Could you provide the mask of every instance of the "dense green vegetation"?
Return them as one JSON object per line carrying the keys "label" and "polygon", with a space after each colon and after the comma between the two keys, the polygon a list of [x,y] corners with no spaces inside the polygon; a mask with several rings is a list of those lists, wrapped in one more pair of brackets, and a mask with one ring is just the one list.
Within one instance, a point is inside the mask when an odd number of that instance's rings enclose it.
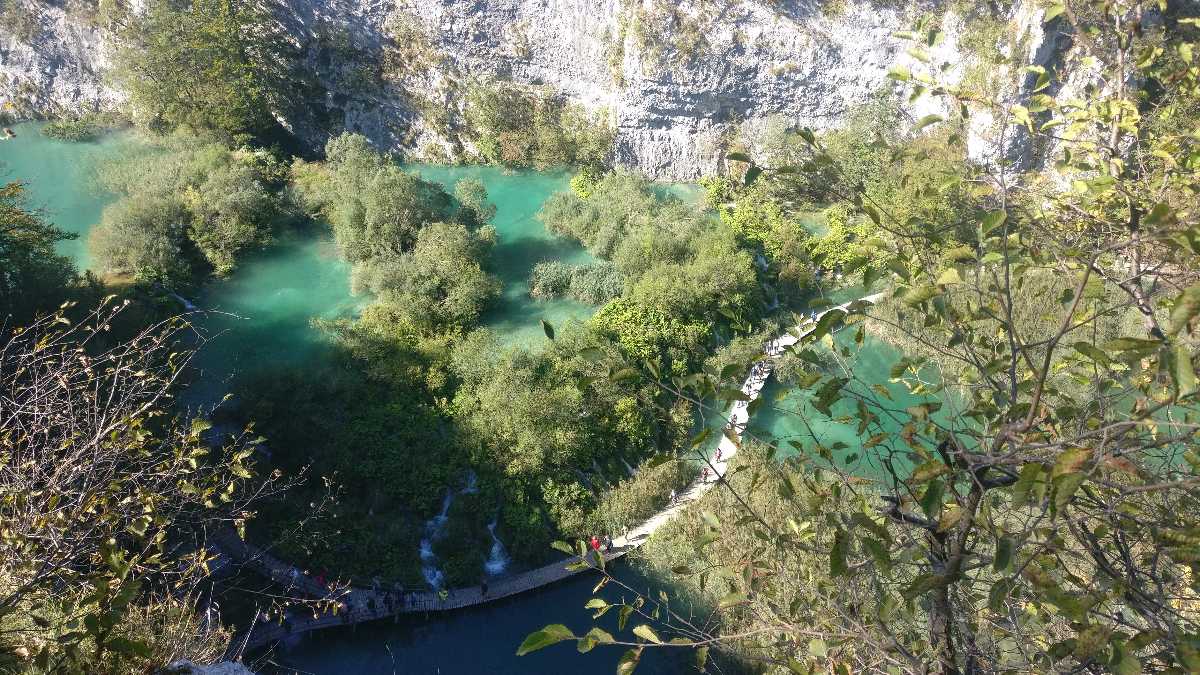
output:
{"label": "dense green vegetation", "polygon": [[100,178],[106,187],[121,197],[105,211],[102,221],[92,232],[89,244],[97,264],[103,272],[176,286],[191,284],[209,274],[226,275],[236,268],[238,257],[267,244],[278,227],[288,218],[288,207],[281,193],[286,180],[286,169],[271,154],[261,150],[231,149],[219,143],[202,142],[189,137],[178,136],[167,139],[159,146],[142,149],[107,169]]}
{"label": "dense green vegetation", "polygon": [[[288,553],[317,566],[365,577],[399,578],[407,584],[419,584],[417,553],[425,522],[440,509],[447,489],[456,492],[445,536],[434,541],[434,550],[451,584],[477,581],[490,540],[485,527],[492,519],[513,554],[523,562],[540,562],[554,536],[584,536],[646,512],[695,472],[674,459],[692,430],[692,408],[682,403],[667,416],[646,416],[639,400],[649,390],[616,385],[600,388],[580,380],[602,375],[594,363],[599,354],[620,355],[622,330],[640,338],[644,331],[608,307],[595,322],[556,327],[545,348],[502,347],[489,331],[476,329],[480,313],[500,289],[486,265],[494,232],[487,222],[495,212],[481,183],[467,179],[454,186],[454,196],[391,163],[358,136],[346,135],[330,141],[324,163],[296,162],[292,169],[294,194],[300,204],[329,222],[340,251],[352,263],[355,285],[372,294],[373,304],[356,320],[324,324],[332,339],[330,366],[316,374],[266,371],[241,386],[242,415],[255,421],[280,449],[305,448],[302,454],[280,450],[278,464],[292,473],[311,461],[313,480],[271,511],[276,536],[294,522],[295,503],[321,499],[326,476],[342,493],[328,515],[314,520],[287,546]],[[720,315],[701,313],[679,359],[702,359]],[[623,292],[613,263],[600,263],[608,278],[578,292],[604,302]],[[649,457],[666,457],[668,463],[631,479],[630,472]],[[686,321],[675,315],[696,309],[660,306],[666,321]],[[469,474],[477,476],[477,491],[458,495]],[[751,281],[755,276],[748,258],[738,258]],[[707,222],[693,211],[689,217],[698,224]],[[698,232],[693,241],[704,256]]]}
{"label": "dense green vegetation", "polygon": [[11,183],[0,187],[0,269],[5,270],[0,276],[0,328],[11,324],[24,325],[40,310],[52,309],[67,299],[69,290],[78,275],[70,261],[55,252],[55,243],[70,236],[49,223],[39,214],[30,210],[24,202],[24,189],[20,183]]}
{"label": "dense green vegetation", "polygon": [[183,126],[197,133],[212,133],[223,139],[243,143],[250,139],[276,140],[281,137],[279,125],[272,113],[288,108],[289,96],[297,92],[297,52],[273,5],[257,0],[194,0],[178,3],[167,0],[152,0],[143,11],[123,23],[116,59],[116,80],[128,94],[135,119],[156,130],[169,131]]}
{"label": "dense green vegetation", "polygon": [[481,83],[469,88],[465,98],[465,120],[470,130],[469,135],[482,161],[516,167],[535,167],[541,169],[557,166],[601,167],[607,165],[613,139],[613,132],[603,114],[595,117],[580,106],[568,104],[558,97],[543,91],[522,89],[515,85],[499,83]]}
{"label": "dense green vegetation", "polygon": [[[891,72],[916,97],[933,94],[950,112],[856,137],[798,131],[790,158],[757,157],[728,196],[735,217],[748,193],[767,194],[785,220],[805,198],[837,206],[846,246],[810,249],[812,263],[841,265],[845,274],[887,283],[886,302],[831,311],[790,351],[787,378],[803,403],[792,412],[810,431],[795,438],[744,441],[731,474],[688,517],[667,529],[646,551],[649,567],[680,590],[650,598],[603,572],[629,594],[617,602],[596,597],[586,608],[619,615],[619,635],[597,628],[582,636],[555,624],[529,636],[521,652],[572,639],[583,652],[605,643],[624,648],[617,671],[631,673],[646,650],[692,648],[701,666],[718,650],[760,673],[875,672],[958,674],[980,672],[1195,672],[1200,666],[1197,457],[1200,231],[1194,206],[1200,183],[1194,51],[1199,19],[1185,6],[1075,2],[1049,6],[1047,30],[1071,33],[1077,41],[1063,63],[1085,63],[1106,84],[1084,89],[1085,101],[1060,93],[1061,73],[1030,67],[1032,95],[1021,103],[982,97],[974,82],[956,86],[927,54],[941,36],[925,27],[906,36],[920,65]],[[718,396],[731,379],[711,369],[667,379],[652,360],[609,363],[623,381],[651,382],[693,401]],[[968,161],[963,136],[981,110],[997,122],[999,139],[1023,138],[1046,164],[1016,167],[1008,145],[995,161]],[[872,331],[904,349],[888,363],[889,385],[903,385],[906,402],[842,364]],[[771,209],[761,228],[744,228],[770,248],[779,219]],[[861,455],[871,455],[880,475],[854,475],[847,470]],[[700,624],[684,613],[691,600],[713,609],[711,618]],[[852,433],[851,440],[829,441],[831,422]],[[837,327],[849,338],[829,341]]]}

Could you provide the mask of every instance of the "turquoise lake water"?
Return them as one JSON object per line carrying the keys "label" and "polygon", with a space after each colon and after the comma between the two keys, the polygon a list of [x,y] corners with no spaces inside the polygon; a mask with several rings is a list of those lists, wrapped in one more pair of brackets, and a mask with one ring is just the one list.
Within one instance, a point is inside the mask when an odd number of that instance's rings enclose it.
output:
{"label": "turquoise lake water", "polygon": [[[613,672],[619,652],[601,650],[582,656],[568,642],[523,659],[513,655],[523,636],[549,623],[563,622],[582,631],[590,625],[590,613],[582,610],[595,580],[576,579],[528,595],[465,612],[315,635],[280,653],[276,660],[284,672],[333,673],[573,673],[585,675]],[[196,362],[203,375],[186,398],[190,401],[213,401],[228,389],[231,374],[263,364],[302,364],[319,356],[323,343],[311,320],[354,316],[369,299],[350,294],[349,271],[328,235],[320,232],[287,234],[267,250],[244,261],[229,279],[212,282],[194,302],[212,313],[202,322],[209,338]],[[563,172],[513,172],[491,167],[418,166],[408,167],[452,190],[454,182],[469,176],[482,179],[496,208],[498,242],[489,265],[504,283],[503,295],[482,321],[510,344],[536,345],[545,339],[539,320],[556,324],[589,317],[594,308],[567,300],[540,303],[528,297],[528,276],[534,265],[546,259],[578,264],[590,258],[578,245],[552,237],[535,217],[545,198],[568,187],[569,175]],[[43,138],[34,124],[16,126],[18,138],[0,143],[0,166],[6,179],[28,182],[31,204],[43,208],[49,220],[82,238],[62,244],[62,251],[87,268],[86,235],[112,198],[94,189],[92,177],[106,159],[136,140],[129,134],[115,134],[96,143],[65,143]],[[853,429],[837,421],[816,419],[803,394],[790,393],[773,381],[766,390],[779,410],[765,406],[750,426],[753,434],[813,443],[813,434],[827,445],[839,439],[853,445]],[[893,354],[873,343],[856,352],[851,367],[867,380],[885,378]],[[690,670],[654,652],[637,671],[659,675]],[[701,195],[692,185],[663,188],[692,201]]]}

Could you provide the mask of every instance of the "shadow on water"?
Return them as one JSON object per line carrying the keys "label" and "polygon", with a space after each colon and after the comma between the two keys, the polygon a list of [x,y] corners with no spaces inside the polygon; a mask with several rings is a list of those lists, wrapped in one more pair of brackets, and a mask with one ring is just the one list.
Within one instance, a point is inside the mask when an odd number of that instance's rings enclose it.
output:
{"label": "shadow on water", "polygon": [[[595,621],[584,607],[598,578],[591,572],[545,588],[453,614],[403,617],[396,623],[379,623],[359,626],[354,629],[336,629],[306,636],[290,647],[281,647],[274,657],[275,667],[261,671],[278,674],[298,672],[325,675],[352,673],[363,675],[419,674],[460,675],[562,675],[612,675],[624,648],[601,646],[586,654],[579,654],[574,642],[563,642],[522,657],[514,656],[517,648],[528,634],[551,623],[563,623],[580,636],[595,625],[617,634],[615,610]],[[690,652],[647,649],[637,670],[638,675],[670,675],[692,672]],[[640,589],[647,583],[626,565],[618,566],[620,577]],[[600,592],[611,602],[619,599],[621,594],[610,585]]]}

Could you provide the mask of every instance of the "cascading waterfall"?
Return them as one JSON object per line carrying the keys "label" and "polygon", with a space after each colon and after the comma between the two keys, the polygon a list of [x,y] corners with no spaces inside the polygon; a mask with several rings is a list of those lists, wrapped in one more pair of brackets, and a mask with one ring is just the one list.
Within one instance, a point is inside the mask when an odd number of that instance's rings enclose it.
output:
{"label": "cascading waterfall", "polygon": [[504,573],[510,561],[509,557],[503,543],[496,534],[495,530],[497,526],[497,519],[495,516],[488,526],[488,530],[492,540],[492,544],[487,561],[485,563],[485,570],[489,576],[496,576]]}
{"label": "cascading waterfall", "polygon": [[167,294],[177,301],[189,312],[197,310],[197,306],[193,303],[175,292],[170,290],[166,290]]}
{"label": "cascading waterfall", "polygon": [[433,543],[444,535],[444,528],[448,518],[448,512],[453,500],[453,493],[447,489],[440,512],[430,520],[425,523],[425,536],[420,543],[420,557],[422,561],[422,574],[427,583],[434,589],[440,589],[444,581],[444,573],[438,568],[436,555],[433,550]]}
{"label": "cascading waterfall", "polygon": [[[449,510],[452,504],[455,493],[448,489],[444,498],[440,512],[425,523],[425,536],[421,541],[419,550],[422,563],[422,574],[427,583],[434,589],[442,589],[444,582],[444,574],[438,566],[437,558],[433,548],[435,542],[443,537]],[[478,492],[477,477],[474,472],[468,472],[466,484],[458,494],[472,494]]]}

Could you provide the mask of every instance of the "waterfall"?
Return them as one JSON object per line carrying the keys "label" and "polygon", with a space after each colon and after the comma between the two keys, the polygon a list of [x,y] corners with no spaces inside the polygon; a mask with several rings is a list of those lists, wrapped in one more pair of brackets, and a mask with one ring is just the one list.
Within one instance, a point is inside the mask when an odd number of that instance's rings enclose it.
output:
{"label": "waterfall", "polygon": [[[435,590],[442,588],[444,581],[444,573],[439,569],[436,555],[433,549],[434,543],[445,535],[445,526],[448,520],[448,513],[455,495],[453,491],[447,489],[440,512],[425,523],[425,534],[420,543],[419,551],[422,564],[422,574],[427,583]],[[466,484],[457,494],[473,494],[478,492],[477,475],[472,471],[468,472]],[[493,553],[499,543],[493,533]],[[502,555],[506,556],[501,543],[500,548]],[[507,563],[506,559],[500,563],[502,568]]]}
{"label": "waterfall", "polygon": [[443,500],[441,511],[431,519],[425,523],[425,536],[420,543],[420,557],[422,561],[422,574],[428,584],[435,589],[440,589],[444,581],[444,575],[437,565],[437,559],[433,549],[433,543],[444,535],[444,528],[448,518],[448,512],[453,500],[453,493],[448,489]]}
{"label": "waterfall", "polygon": [[179,302],[188,312],[194,311],[198,308],[195,304],[183,297],[173,291],[166,290],[167,294]]}
{"label": "waterfall", "polygon": [[497,519],[495,516],[488,526],[488,530],[492,540],[492,544],[487,561],[485,563],[485,570],[489,576],[496,576],[504,573],[510,561],[510,559],[502,542],[498,537],[495,532],[497,525]]}

